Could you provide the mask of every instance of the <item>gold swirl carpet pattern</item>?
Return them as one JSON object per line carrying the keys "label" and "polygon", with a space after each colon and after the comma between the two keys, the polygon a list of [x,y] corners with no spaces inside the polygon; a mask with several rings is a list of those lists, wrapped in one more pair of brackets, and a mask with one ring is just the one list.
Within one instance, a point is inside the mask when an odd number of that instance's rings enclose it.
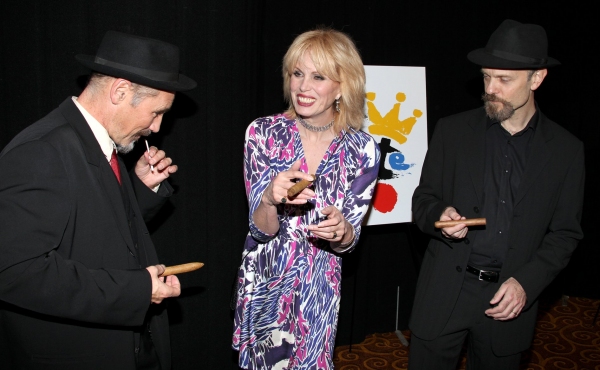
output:
{"label": "gold swirl carpet pattern", "polygon": [[[530,348],[522,357],[520,370],[550,370],[554,369],[567,370],[600,370],[600,316],[593,322],[600,303],[600,300],[572,297],[567,297],[551,302],[540,302],[539,310],[534,339]],[[362,343],[336,347],[334,355],[335,370],[352,370],[407,369],[410,346],[406,347],[400,341],[395,332],[368,335]],[[460,361],[457,365],[457,370],[465,370],[466,356],[464,350]],[[406,330],[401,332],[410,343],[410,331]]]}

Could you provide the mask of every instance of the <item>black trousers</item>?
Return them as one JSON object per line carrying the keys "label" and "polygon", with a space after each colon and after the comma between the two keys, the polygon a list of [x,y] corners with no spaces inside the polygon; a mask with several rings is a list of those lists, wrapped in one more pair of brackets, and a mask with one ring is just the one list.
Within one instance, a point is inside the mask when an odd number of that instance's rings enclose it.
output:
{"label": "black trousers", "polygon": [[139,341],[137,341],[138,345],[136,349],[136,370],[161,370],[159,359],[152,341],[152,334],[149,327],[149,324],[145,324],[143,332],[139,333]]}
{"label": "black trousers", "polygon": [[446,326],[436,339],[427,341],[411,335],[408,370],[457,370],[458,363],[465,340],[467,340],[467,370],[518,370],[521,354],[509,356],[497,356],[493,353],[491,343],[492,324],[494,320],[486,315],[485,310],[491,307],[489,303],[494,295],[500,287],[499,283],[480,281],[476,275],[466,272],[462,289],[455,307]]}

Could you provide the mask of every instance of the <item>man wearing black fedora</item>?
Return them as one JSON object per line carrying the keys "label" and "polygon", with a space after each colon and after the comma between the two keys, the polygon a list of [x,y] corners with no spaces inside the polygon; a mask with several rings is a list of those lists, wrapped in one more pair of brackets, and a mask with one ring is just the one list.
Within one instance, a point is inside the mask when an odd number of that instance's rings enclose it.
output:
{"label": "man wearing black fedora", "polygon": [[161,149],[150,147],[129,174],[116,152],[129,152],[137,140],[159,130],[163,116],[171,106],[176,92],[195,88],[196,82],[179,73],[179,50],[176,46],[157,40],[110,31],[105,34],[95,56],[78,55],[77,60],[92,70],[90,81],[78,97],[69,97],[56,109],[18,134],[0,153],[0,257],[0,340],[8,346],[0,349],[1,369],[171,369],[168,321],[164,299],[179,296],[181,289],[177,277],[158,278],[163,271],[144,221],[155,214],[173,190],[166,180],[177,168]]}
{"label": "man wearing black fedora", "polygon": [[[547,36],[542,26],[505,20],[492,34],[485,48],[475,50],[468,54],[468,59],[481,67],[484,85],[484,107],[442,118],[436,125],[423,166],[420,182],[413,195],[412,207],[414,219],[419,228],[431,237],[421,268],[410,322],[411,336],[409,369],[456,369],[463,344],[467,341],[467,369],[518,369],[521,355],[532,343],[539,295],[566,265],[583,234],[580,225],[583,197],[584,173],[584,152],[582,142],[544,115],[534,99],[534,93],[541,85],[548,72],[547,68],[561,63],[547,55]],[[485,218],[485,225],[469,226],[460,220]],[[435,221],[459,221],[454,225],[446,223],[436,228]]]}

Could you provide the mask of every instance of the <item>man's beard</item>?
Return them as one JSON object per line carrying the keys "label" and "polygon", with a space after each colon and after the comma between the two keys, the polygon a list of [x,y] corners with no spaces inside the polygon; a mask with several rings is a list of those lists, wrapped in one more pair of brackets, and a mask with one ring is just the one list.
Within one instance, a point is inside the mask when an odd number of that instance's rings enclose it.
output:
{"label": "man's beard", "polygon": [[128,153],[133,150],[134,147],[137,140],[143,136],[145,137],[149,136],[152,132],[151,130],[147,129],[140,131],[137,136],[139,135],[138,139],[134,140],[132,140],[129,144],[125,145],[120,144],[116,143],[117,151],[120,153],[124,154]]}
{"label": "man's beard", "polygon": [[116,144],[118,152],[124,154],[129,153],[134,148],[136,141],[132,141],[127,145],[124,146],[119,144]]}
{"label": "man's beard", "polygon": [[[482,100],[485,102],[484,105],[486,113],[490,119],[498,122],[502,122],[507,120],[512,117],[516,110],[511,103],[505,100],[499,98],[494,94],[488,94],[484,93],[482,96]],[[491,102],[497,102],[502,104],[502,108],[498,108]]]}

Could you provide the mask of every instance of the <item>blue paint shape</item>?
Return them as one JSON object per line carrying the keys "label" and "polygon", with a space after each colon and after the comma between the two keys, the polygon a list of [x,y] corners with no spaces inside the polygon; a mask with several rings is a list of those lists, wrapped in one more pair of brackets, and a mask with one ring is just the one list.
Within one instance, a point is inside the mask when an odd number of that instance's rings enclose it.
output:
{"label": "blue paint shape", "polygon": [[404,163],[405,157],[402,153],[398,152],[389,155],[389,164],[392,169],[397,170],[406,170],[411,167],[409,164]]}

